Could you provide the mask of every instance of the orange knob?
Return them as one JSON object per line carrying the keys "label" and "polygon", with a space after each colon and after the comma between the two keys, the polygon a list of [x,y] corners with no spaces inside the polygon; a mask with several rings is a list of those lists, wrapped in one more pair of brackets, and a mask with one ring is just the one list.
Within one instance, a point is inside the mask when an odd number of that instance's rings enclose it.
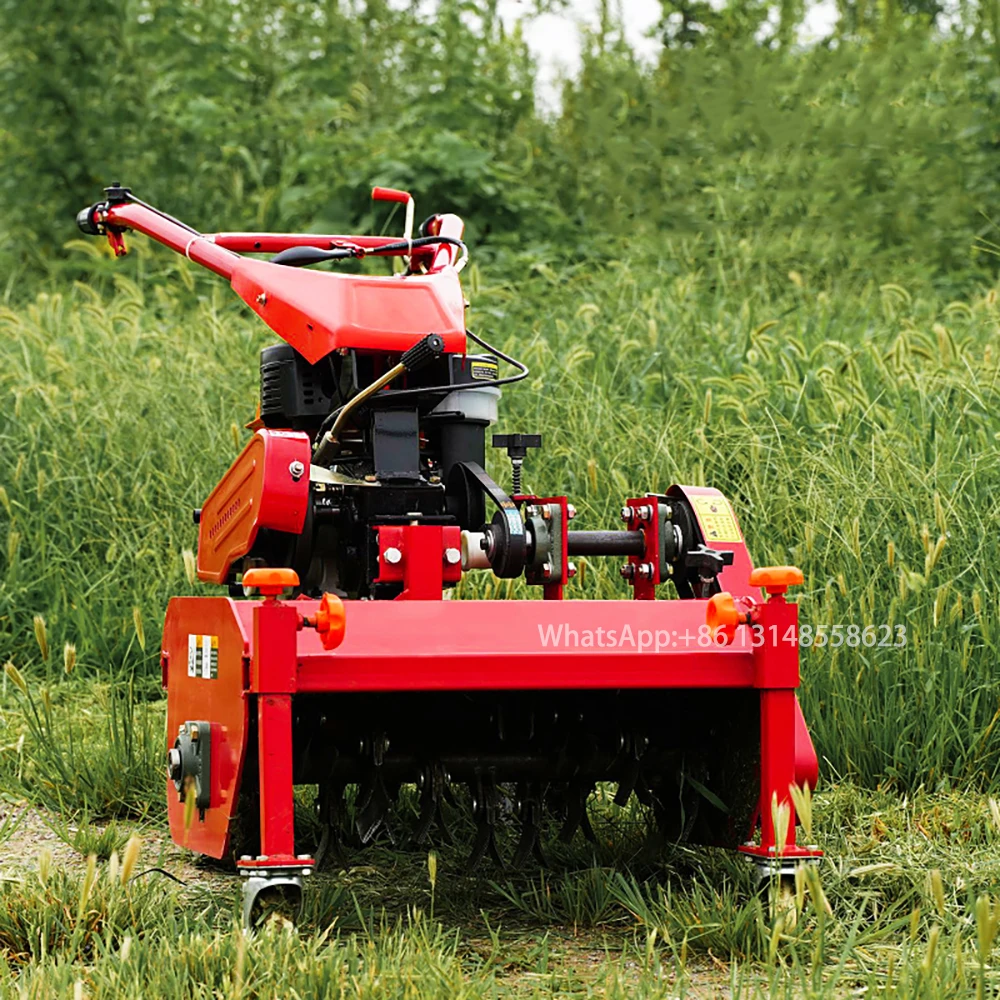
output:
{"label": "orange knob", "polygon": [[761,567],[753,570],[750,576],[749,582],[751,586],[759,586],[766,590],[769,595],[785,594],[789,586],[800,585],[804,582],[804,574],[799,568],[792,566],[774,566],[772,567]]}
{"label": "orange knob", "polygon": [[243,574],[242,583],[245,588],[255,588],[265,597],[279,596],[285,589],[299,585],[299,579],[297,573],[291,569],[281,568],[261,568],[252,569]]}
{"label": "orange knob", "polygon": [[315,627],[325,649],[330,650],[338,647],[344,639],[346,623],[346,612],[343,602],[339,596],[324,592],[317,613],[306,620]]}
{"label": "orange knob", "polygon": [[747,617],[741,614],[732,595],[727,592],[721,592],[709,598],[706,613],[706,622],[714,639],[728,645],[733,641],[736,627]]}

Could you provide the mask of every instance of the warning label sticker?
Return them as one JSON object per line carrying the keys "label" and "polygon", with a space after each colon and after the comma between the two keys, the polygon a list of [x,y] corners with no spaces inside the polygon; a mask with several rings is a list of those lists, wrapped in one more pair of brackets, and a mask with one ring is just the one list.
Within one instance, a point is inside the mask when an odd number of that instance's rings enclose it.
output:
{"label": "warning label sticker", "polygon": [[697,495],[690,498],[707,543],[718,542],[741,542],[742,538],[734,515],[728,501],[722,497]]}
{"label": "warning label sticker", "polygon": [[471,362],[470,369],[470,373],[473,380],[492,380],[498,377],[499,371],[497,363],[479,360]]}
{"label": "warning label sticker", "polygon": [[218,674],[218,650],[219,640],[217,635],[188,634],[188,655],[187,672],[189,677],[197,677],[205,679],[215,679]]}

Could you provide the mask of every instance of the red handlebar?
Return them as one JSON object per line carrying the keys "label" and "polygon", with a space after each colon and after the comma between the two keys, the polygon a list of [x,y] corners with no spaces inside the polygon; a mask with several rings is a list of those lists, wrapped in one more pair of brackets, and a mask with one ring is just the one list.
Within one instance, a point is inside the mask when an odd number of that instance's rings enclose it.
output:
{"label": "red handlebar", "polygon": [[379,201],[387,201],[403,203],[409,202],[412,198],[409,192],[404,191],[397,189],[375,186],[372,191],[372,199]]}

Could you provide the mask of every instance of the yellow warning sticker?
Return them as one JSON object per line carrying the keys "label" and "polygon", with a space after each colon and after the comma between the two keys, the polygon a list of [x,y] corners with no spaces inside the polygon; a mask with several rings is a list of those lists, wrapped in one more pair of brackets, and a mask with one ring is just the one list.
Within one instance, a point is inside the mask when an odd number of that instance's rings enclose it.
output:
{"label": "yellow warning sticker", "polygon": [[218,661],[219,639],[216,635],[188,634],[188,676],[205,679],[215,679],[218,675]]}
{"label": "yellow warning sticker", "polygon": [[715,496],[696,495],[690,498],[707,543],[720,542],[742,542],[742,537],[730,504],[724,497]]}

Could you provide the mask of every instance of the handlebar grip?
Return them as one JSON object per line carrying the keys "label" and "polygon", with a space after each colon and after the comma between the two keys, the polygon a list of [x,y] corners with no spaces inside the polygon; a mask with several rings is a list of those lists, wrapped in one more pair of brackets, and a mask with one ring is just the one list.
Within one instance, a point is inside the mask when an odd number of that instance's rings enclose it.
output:
{"label": "handlebar grip", "polygon": [[314,246],[304,245],[288,247],[270,258],[270,263],[298,267],[333,260],[347,259],[356,255],[347,248],[338,248],[327,250]]}
{"label": "handlebar grip", "polygon": [[377,186],[372,189],[372,199],[378,201],[387,201],[405,203],[413,199],[410,193],[397,189]]}
{"label": "handlebar grip", "polygon": [[100,203],[98,203],[81,210],[76,217],[76,221],[79,229],[87,235],[96,236],[101,234],[101,230],[95,218],[95,213]]}
{"label": "handlebar grip", "polygon": [[408,372],[413,372],[440,356],[444,349],[444,342],[442,337],[435,333],[431,333],[409,349],[402,355],[400,362]]}

